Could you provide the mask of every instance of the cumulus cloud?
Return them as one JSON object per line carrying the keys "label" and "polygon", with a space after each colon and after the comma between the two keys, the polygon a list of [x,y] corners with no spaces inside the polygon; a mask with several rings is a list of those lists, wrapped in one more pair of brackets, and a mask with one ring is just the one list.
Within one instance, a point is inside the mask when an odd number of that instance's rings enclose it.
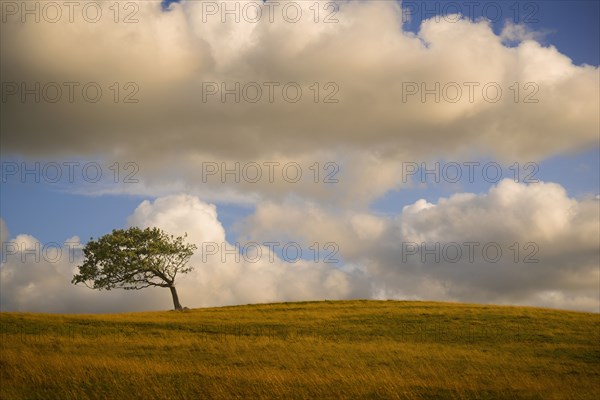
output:
{"label": "cumulus cloud", "polygon": [[527,40],[534,40],[539,42],[543,39],[546,34],[546,32],[535,31],[530,29],[527,25],[523,24],[516,24],[510,21],[507,21],[500,35],[505,41],[510,42],[514,42],[518,43]]}
{"label": "cumulus cloud", "polygon": [[[78,237],[67,238],[63,243],[45,243],[30,235],[22,234],[3,242],[3,253],[0,265],[0,310],[5,311],[49,312],[57,313],[70,312],[115,312],[129,310],[148,310],[164,308],[165,303],[155,296],[133,294],[129,296],[120,291],[93,292],[85,287],[75,286],[70,283],[77,266],[82,260]],[[164,300],[169,300],[168,295]]]}
{"label": "cumulus cloud", "polygon": [[[229,199],[238,199],[248,191],[257,192],[257,199],[291,191],[286,182],[235,186],[204,185],[199,172],[203,161],[297,160],[321,161],[324,147],[331,161],[342,163],[347,174],[337,187],[340,197],[309,185],[295,185],[292,190],[313,198],[343,201],[369,193],[379,194],[397,186],[399,181],[385,176],[399,160],[465,156],[476,150],[500,159],[533,160],[568,151],[581,149],[597,141],[598,69],[592,66],[577,66],[552,46],[546,47],[535,41],[535,35],[511,24],[497,36],[488,22],[454,18],[424,20],[417,35],[403,30],[400,3],[389,1],[342,1],[335,17],[339,23],[314,23],[309,2],[301,2],[303,19],[296,23],[285,22],[278,7],[271,23],[267,4],[262,6],[263,17],[257,22],[221,23],[221,15],[207,15],[203,1],[183,1],[164,13],[158,0],[138,3],[137,23],[117,23],[107,17],[92,25],[79,17],[71,24],[65,17],[58,23],[18,23],[11,18],[2,25],[2,66],[4,82],[25,82],[32,88],[35,82],[80,82],[77,101],[42,102],[20,101],[20,92],[2,102],[3,152],[63,157],[93,155],[137,161],[147,184],[126,187],[158,195],[165,184],[200,195],[228,192]],[[279,82],[276,100],[270,103],[266,86],[261,101],[235,103],[230,95],[224,104],[218,94],[203,102],[203,86],[207,81],[219,84]],[[139,103],[114,102],[113,82],[135,82]],[[98,82],[105,92],[100,102],[92,104],[82,100],[81,87],[88,81]],[[298,83],[303,88],[303,98],[295,104],[284,100],[280,89],[288,82]],[[377,157],[382,180],[351,166],[364,164]],[[421,84],[430,89],[439,83],[440,102],[431,94],[422,103]],[[485,96],[495,97],[496,87],[502,89],[502,99],[492,103]],[[324,96],[334,92],[338,103],[323,103]],[[109,3],[101,2],[104,16],[112,16]],[[315,81],[320,91],[318,104],[313,101]],[[507,38],[520,41],[510,48],[503,43]],[[121,87],[120,97],[133,91],[133,87]],[[408,85],[419,93],[407,96]],[[510,89],[516,81],[520,90]]]}
{"label": "cumulus cloud", "polygon": [[[286,262],[261,243],[260,250],[263,254],[258,258],[255,253],[246,257],[232,255],[235,245],[226,241],[225,232],[217,217],[215,206],[188,195],[176,195],[157,199],[153,202],[143,201],[128,219],[129,225],[142,227],[157,226],[172,234],[179,235],[188,234],[187,241],[197,245],[198,250],[190,260],[190,265],[195,266],[194,272],[180,277],[176,283],[183,306],[194,307],[284,301],[339,299],[358,296],[365,297],[369,292],[361,289],[355,278],[318,260],[299,259],[295,262]],[[2,290],[1,301],[3,311],[82,312],[100,312],[167,309],[171,304],[170,293],[166,290],[151,288],[137,292],[117,290],[97,292],[84,287],[74,286],[70,282],[82,259],[81,251],[69,252],[69,246],[61,247],[62,258],[54,255],[44,256],[43,250],[38,251],[38,259],[27,251],[35,248],[37,242],[40,247],[46,246],[29,235],[19,235],[12,241],[20,247],[12,249],[0,269]],[[218,245],[219,251],[203,257],[202,252],[206,244]],[[223,257],[221,249],[227,249],[231,252]],[[72,238],[70,243],[79,241]]]}
{"label": "cumulus cloud", "polygon": [[356,213],[348,210],[338,213],[311,205],[303,207],[297,204],[263,204],[258,206],[257,212],[237,227],[243,233],[265,241],[284,236],[293,236],[305,241],[336,241],[347,267],[367,280],[374,298],[427,299],[474,302],[520,304],[599,311],[598,290],[600,256],[598,252],[600,232],[598,200],[594,199],[577,200],[569,197],[563,187],[554,183],[522,184],[504,180],[484,194],[460,193],[431,204],[422,199],[405,207],[401,213],[392,217]]}
{"label": "cumulus cloud", "polygon": [[[198,266],[193,273],[181,280],[179,287],[183,298],[191,299],[187,303],[202,305],[218,305],[310,299],[326,299],[344,298],[355,294],[352,277],[317,260],[299,260],[293,263],[285,262],[259,241],[261,257],[253,253],[246,257],[240,256],[238,261],[232,253],[224,253],[226,249],[232,251],[236,244],[227,242],[224,229],[218,220],[215,206],[188,195],[177,195],[158,199],[152,203],[145,202],[140,205],[129,219],[130,224],[142,227],[157,226],[171,233],[181,235],[187,233],[189,242],[197,245],[198,250],[189,263]],[[210,254],[202,254],[205,249],[212,250]],[[215,248],[208,245],[218,247],[217,253],[213,255]]]}
{"label": "cumulus cloud", "polygon": [[[315,299],[376,298],[425,299],[530,305],[599,311],[597,292],[600,230],[598,200],[593,198],[580,200],[569,198],[562,186],[552,183],[523,184],[504,180],[484,194],[460,193],[431,204],[421,200],[405,207],[397,216],[380,216],[365,212],[328,210],[316,204],[298,203],[265,203],[258,206],[256,212],[237,226],[239,243],[257,242],[263,255],[257,259],[234,255],[235,243],[228,243],[214,206],[189,195],[176,195],[142,202],[128,219],[129,226],[157,226],[175,235],[188,234],[188,241],[199,247],[190,262],[196,269],[176,282],[183,304],[191,307]],[[164,309],[171,305],[168,290],[148,289],[139,292],[98,292],[71,285],[70,280],[82,255],[76,251],[72,260],[67,259],[67,245],[58,261],[49,261],[50,255],[37,260],[12,249],[2,266],[2,310],[89,312]],[[293,242],[305,250],[315,243],[336,243],[341,265],[303,259],[289,263],[265,244]],[[34,249],[36,238],[19,234],[14,240],[26,249]],[[218,246],[219,252],[208,252],[210,243]]]}

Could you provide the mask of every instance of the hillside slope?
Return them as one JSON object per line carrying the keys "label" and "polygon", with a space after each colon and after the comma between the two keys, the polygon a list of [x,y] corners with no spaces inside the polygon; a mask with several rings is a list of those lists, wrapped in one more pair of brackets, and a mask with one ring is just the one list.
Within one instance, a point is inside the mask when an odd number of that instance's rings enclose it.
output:
{"label": "hillside slope", "polygon": [[351,398],[432,399],[436,398],[477,399],[521,398],[526,399],[600,399],[600,374],[599,315],[545,309],[425,302],[381,301],[326,301],[320,302],[283,303],[200,309],[186,311],[90,315],[56,315],[21,313],[0,313],[1,352],[0,361],[0,399],[162,399],[175,398],[188,399],[279,398],[284,399]]}

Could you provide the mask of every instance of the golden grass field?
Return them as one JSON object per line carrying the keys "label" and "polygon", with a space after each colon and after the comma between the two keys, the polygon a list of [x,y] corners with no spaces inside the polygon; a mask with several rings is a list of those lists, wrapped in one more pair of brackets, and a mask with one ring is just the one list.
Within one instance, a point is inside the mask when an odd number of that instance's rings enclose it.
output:
{"label": "golden grass field", "polygon": [[22,313],[0,313],[1,350],[0,365],[0,398],[8,399],[414,399],[600,399],[600,316],[596,314],[530,308],[426,302],[385,301],[362,301],[358,300],[267,304],[175,311],[89,315],[61,315]]}

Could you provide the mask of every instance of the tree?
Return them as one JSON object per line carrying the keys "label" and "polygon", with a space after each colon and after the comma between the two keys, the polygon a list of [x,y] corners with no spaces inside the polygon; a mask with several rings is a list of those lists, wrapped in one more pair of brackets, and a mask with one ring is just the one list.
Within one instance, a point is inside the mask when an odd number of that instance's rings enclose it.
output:
{"label": "tree", "polygon": [[182,310],[175,286],[175,279],[178,273],[183,274],[190,272],[194,268],[186,265],[197,247],[193,244],[184,243],[184,237],[175,237],[166,233],[158,228],[147,228],[143,230],[135,226],[126,230],[115,230],[95,241],[91,238],[83,249],[84,259],[83,265],[78,266],[80,272],[71,279],[73,284],[83,283],[89,288],[101,290],[110,290],[114,288],[121,288],[127,290],[138,290],[152,286],[169,288],[171,292],[175,310]]}

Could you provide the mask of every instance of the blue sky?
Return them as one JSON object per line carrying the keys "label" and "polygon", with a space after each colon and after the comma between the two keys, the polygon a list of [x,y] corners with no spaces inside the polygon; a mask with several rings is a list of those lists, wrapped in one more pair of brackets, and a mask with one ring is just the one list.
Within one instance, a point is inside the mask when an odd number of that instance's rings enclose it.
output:
{"label": "blue sky", "polygon": [[[581,0],[567,1],[559,0],[537,1],[514,1],[508,0],[500,1],[483,0],[472,3],[478,4],[469,6],[467,2],[447,2],[460,4],[461,9],[466,13],[472,12],[475,17],[488,16],[493,24],[495,32],[499,33],[507,21],[523,23],[535,30],[547,33],[542,43],[554,45],[563,53],[571,57],[574,63],[597,65],[600,61],[598,38],[600,34],[598,20],[600,16],[600,2],[592,0]],[[454,8],[444,5],[444,2],[428,1],[406,2],[414,5],[409,11],[416,16],[407,26],[410,31],[417,31],[423,16],[427,16],[434,10],[453,12]]]}

